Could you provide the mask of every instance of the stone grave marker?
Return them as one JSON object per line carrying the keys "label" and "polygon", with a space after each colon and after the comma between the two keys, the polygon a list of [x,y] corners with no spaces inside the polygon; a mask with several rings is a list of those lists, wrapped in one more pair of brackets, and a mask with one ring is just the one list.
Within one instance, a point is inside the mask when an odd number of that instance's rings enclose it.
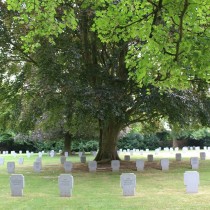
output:
{"label": "stone grave marker", "polygon": [[19,165],[22,165],[24,161],[24,158],[23,157],[19,157],[18,161]]}
{"label": "stone grave marker", "polygon": [[55,151],[53,150],[51,150],[49,154],[51,156],[49,157],[54,157],[55,155]]}
{"label": "stone grave marker", "polygon": [[20,149],[19,154],[22,154],[22,150],[21,151]]}
{"label": "stone grave marker", "polygon": [[198,169],[199,167],[199,161],[198,157],[191,157],[190,160],[191,165],[192,169]]}
{"label": "stone grave marker", "polygon": [[176,156],[176,161],[181,161],[182,159],[182,157],[181,153],[176,153],[175,158]]}
{"label": "stone grave marker", "polygon": [[161,160],[161,167],[163,171],[169,170],[169,159],[168,158],[164,158],[162,159]]}
{"label": "stone grave marker", "polygon": [[4,158],[2,157],[0,157],[0,165],[4,165]]}
{"label": "stone grave marker", "polygon": [[80,162],[82,163],[86,163],[86,157],[83,153],[82,156],[80,158]]}
{"label": "stone grave marker", "polygon": [[186,187],[186,192],[189,193],[198,193],[198,188],[200,181],[199,173],[196,171],[186,171],[184,174],[184,184]]}
{"label": "stone grave marker", "polygon": [[84,152],[78,152],[79,159],[80,157],[81,159],[81,157],[83,153]]}
{"label": "stone grave marker", "polygon": [[7,169],[8,173],[15,173],[15,162],[7,162]]}
{"label": "stone grave marker", "polygon": [[96,172],[97,166],[97,162],[95,161],[89,161],[88,164],[89,172]]}
{"label": "stone grave marker", "polygon": [[40,158],[42,157],[43,153],[41,152],[39,152],[38,155]]}
{"label": "stone grave marker", "polygon": [[120,161],[118,160],[112,160],[111,163],[111,167],[113,172],[115,172],[119,171],[120,167]]}
{"label": "stone grave marker", "polygon": [[38,172],[37,173],[41,172],[42,166],[42,162],[40,161],[35,161],[33,165],[34,172]]}
{"label": "stone grave marker", "polygon": [[200,159],[202,160],[206,160],[206,153],[204,152],[200,152]]}
{"label": "stone grave marker", "polygon": [[64,155],[66,158],[69,156],[68,152],[65,152]]}
{"label": "stone grave marker", "polygon": [[73,182],[74,180],[72,175],[68,174],[61,174],[58,178],[58,182],[60,194],[61,197],[70,197],[72,196]]}
{"label": "stone grave marker", "polygon": [[123,196],[133,196],[135,195],[136,181],[136,175],[133,173],[122,173],[120,177],[120,185],[123,190]]}
{"label": "stone grave marker", "polygon": [[148,154],[147,158],[148,162],[153,162],[153,155],[152,154]]}
{"label": "stone grave marker", "polygon": [[21,174],[14,174],[10,176],[10,181],[11,195],[14,196],[23,196],[23,189],[25,185],[24,178],[25,177]]}
{"label": "stone grave marker", "polygon": [[124,160],[126,161],[130,161],[130,155],[124,155]]}
{"label": "stone grave marker", "polygon": [[61,156],[60,159],[61,164],[64,164],[66,160],[66,157],[65,156]]}
{"label": "stone grave marker", "polygon": [[139,151],[141,156],[142,155],[144,154],[144,151],[142,150]]}
{"label": "stone grave marker", "polygon": [[137,171],[144,171],[144,160],[140,159],[139,159],[137,160],[136,161],[136,165]]}
{"label": "stone grave marker", "polygon": [[64,168],[66,173],[73,171],[72,170],[73,165],[72,162],[69,161],[65,161],[64,164]]}
{"label": "stone grave marker", "polygon": [[27,159],[28,158],[32,157],[31,156],[31,153],[30,152],[26,152]]}

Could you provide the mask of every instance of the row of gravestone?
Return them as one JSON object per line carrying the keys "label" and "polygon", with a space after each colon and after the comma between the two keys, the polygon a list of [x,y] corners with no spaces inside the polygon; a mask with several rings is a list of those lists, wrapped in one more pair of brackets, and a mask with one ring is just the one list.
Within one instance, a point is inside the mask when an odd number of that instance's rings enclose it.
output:
{"label": "row of gravestone", "polygon": [[[122,173],[120,177],[120,185],[123,191],[123,196],[133,196],[135,195],[136,183],[136,175],[133,173]],[[74,184],[74,179],[72,175],[70,174],[61,174],[58,178],[58,184],[61,198],[62,197],[71,197],[72,195],[73,188]],[[196,171],[186,171],[184,174],[184,184],[186,187],[186,192],[189,193],[196,193],[198,192],[198,188],[200,181],[199,173]],[[14,174],[10,176],[10,181],[11,195],[14,196],[23,196],[23,190],[25,186],[25,182],[24,177],[22,174]]]}
{"label": "row of gravestone", "polygon": [[[70,161],[65,161],[67,160],[63,157],[61,157],[61,164],[63,164],[64,168],[66,173],[71,172],[73,167],[73,163]],[[38,157],[33,164],[33,168],[35,172],[41,172],[42,168],[42,159],[39,157]],[[160,160],[160,163],[162,170],[169,170],[169,166],[170,162],[169,159],[165,158],[164,158]],[[111,167],[113,172],[116,172],[120,170],[120,161],[118,160],[112,160],[111,163]],[[190,162],[192,169],[198,169],[199,167],[199,158],[197,157],[192,157],[190,160]],[[143,171],[144,169],[145,162],[143,159],[140,159],[136,160],[136,165],[137,171]],[[95,161],[89,161],[88,164],[88,168],[90,172],[96,172],[97,168],[97,162]],[[7,169],[8,173],[15,173],[15,162],[7,162]]]}

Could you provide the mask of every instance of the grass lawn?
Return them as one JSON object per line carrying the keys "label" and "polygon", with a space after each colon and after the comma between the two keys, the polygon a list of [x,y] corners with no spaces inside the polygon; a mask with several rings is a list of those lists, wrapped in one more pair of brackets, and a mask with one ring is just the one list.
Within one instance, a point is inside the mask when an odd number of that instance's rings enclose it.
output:
{"label": "grass lawn", "polygon": [[[44,155],[42,159],[43,169],[41,173],[35,173],[32,166],[34,161],[38,155],[34,154],[31,158],[27,158],[25,154],[20,155],[24,157],[24,165],[18,165],[18,155],[15,159],[12,155],[0,155],[5,158],[4,166],[0,166],[0,209],[21,210],[79,210],[139,210],[159,210],[163,209],[178,210],[210,210],[210,157],[207,156],[207,160],[200,161],[200,167],[198,171],[200,174],[200,180],[199,193],[195,194],[186,194],[186,190],[183,181],[183,175],[185,171],[190,171],[189,157],[186,156],[181,162],[176,162],[174,157],[175,153],[170,157],[170,170],[166,172],[160,171],[160,158],[164,156],[164,151],[154,158],[154,162],[150,163],[146,162],[146,156],[133,156],[131,162],[122,162],[122,167],[120,172],[111,172],[109,165],[100,165],[96,173],[89,173],[87,169],[87,164],[80,164],[78,156],[70,157],[66,160],[71,160],[74,164],[72,173],[74,180],[73,196],[69,198],[59,197],[58,180],[58,176],[65,171],[60,163],[60,156],[58,155],[54,158]],[[16,164],[16,174],[24,174],[25,180],[24,197],[11,197],[9,181],[10,174],[7,173],[6,167],[6,163],[13,160]],[[127,197],[122,196],[122,191],[120,187],[120,175],[124,172],[131,172],[136,174],[137,182],[136,192],[135,196]],[[135,168],[135,164],[134,160],[138,158],[145,158],[145,172],[137,172]],[[89,155],[86,160],[92,160],[93,156]],[[195,154],[190,155],[195,156]]]}

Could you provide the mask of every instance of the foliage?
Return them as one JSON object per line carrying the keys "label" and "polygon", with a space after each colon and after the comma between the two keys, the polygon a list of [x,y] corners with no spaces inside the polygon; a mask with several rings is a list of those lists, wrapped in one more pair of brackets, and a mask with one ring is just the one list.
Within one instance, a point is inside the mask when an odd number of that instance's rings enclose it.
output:
{"label": "foliage", "polygon": [[124,137],[120,139],[119,138],[118,144],[118,148],[121,149],[144,149],[142,150],[148,149],[153,150],[159,147],[160,145],[160,140],[162,139],[158,138],[155,134],[150,134],[142,135],[138,133],[129,133]]}
{"label": "foliage", "polygon": [[82,139],[77,139],[79,140],[74,140],[72,144],[72,151],[78,152],[79,151],[86,151],[84,152],[97,151],[98,149],[98,141],[94,140],[89,140],[89,141]]}
{"label": "foliage", "polygon": [[169,88],[173,87],[177,89],[191,87],[191,81],[201,79],[209,82],[210,73],[208,73],[209,65],[208,59],[209,37],[209,32],[207,29],[210,18],[209,14],[210,8],[210,2],[207,0],[200,2],[199,0],[193,1],[186,0],[177,2],[176,0],[164,1],[152,1],[124,0],[113,3],[112,1],[106,1],[106,5],[102,6],[96,13],[94,28],[103,42],[114,42],[129,41],[130,45],[127,55],[126,63],[131,72],[131,75],[139,81],[139,84],[152,84]]}
{"label": "foliage", "polygon": [[[167,118],[170,124],[180,123],[181,125],[188,124],[209,125],[209,100],[206,96],[208,87],[206,81],[209,77],[208,69],[209,65],[208,58],[209,36],[206,24],[209,19],[209,4],[207,0],[198,5],[198,0],[193,4],[188,4],[188,0],[182,2],[178,5],[176,0],[170,1],[133,1],[129,0],[117,1],[58,1],[25,1],[9,0],[1,4],[8,7],[10,16],[5,15],[2,22],[6,25],[15,26],[18,36],[13,38],[10,27],[6,27],[9,34],[10,40],[16,40],[22,50],[28,57],[21,63],[23,67],[17,69],[20,80],[16,80],[10,87],[19,84],[17,94],[19,107],[16,121],[19,125],[20,130],[47,129],[60,128],[62,133],[69,132],[75,134],[82,122],[86,122],[88,129],[97,127],[100,134],[100,144],[98,160],[105,159],[117,159],[115,148],[119,131],[126,126],[138,122],[145,122],[157,126],[162,118]],[[190,89],[182,91],[178,90],[186,87]],[[8,67],[7,72],[13,72]],[[19,48],[14,47],[13,52]],[[205,15],[201,16],[201,10]],[[50,18],[45,21],[47,15]]]}

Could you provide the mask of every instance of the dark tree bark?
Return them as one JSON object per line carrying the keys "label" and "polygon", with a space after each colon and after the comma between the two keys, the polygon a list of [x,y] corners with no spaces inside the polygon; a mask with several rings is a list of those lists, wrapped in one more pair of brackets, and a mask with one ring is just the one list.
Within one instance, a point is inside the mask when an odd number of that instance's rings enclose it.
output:
{"label": "dark tree bark", "polygon": [[103,126],[100,143],[99,146],[99,150],[95,159],[97,161],[109,162],[112,160],[120,160],[120,159],[117,152],[117,139],[121,128],[121,124],[119,123],[117,123],[111,120],[109,120],[109,122]]}
{"label": "dark tree bark", "polygon": [[68,132],[67,131],[64,135],[64,152],[69,152],[67,153],[71,154],[71,149],[72,139],[72,135]]}

